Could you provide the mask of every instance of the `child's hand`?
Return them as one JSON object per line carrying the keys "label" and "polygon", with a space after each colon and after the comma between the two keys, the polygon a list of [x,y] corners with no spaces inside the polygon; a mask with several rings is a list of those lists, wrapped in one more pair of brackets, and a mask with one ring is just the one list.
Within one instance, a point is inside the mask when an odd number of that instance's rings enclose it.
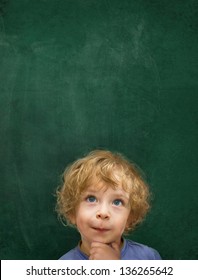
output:
{"label": "child's hand", "polygon": [[119,260],[120,258],[120,249],[118,244],[114,242],[115,243],[108,244],[97,242],[92,242],[90,252],[89,260]]}

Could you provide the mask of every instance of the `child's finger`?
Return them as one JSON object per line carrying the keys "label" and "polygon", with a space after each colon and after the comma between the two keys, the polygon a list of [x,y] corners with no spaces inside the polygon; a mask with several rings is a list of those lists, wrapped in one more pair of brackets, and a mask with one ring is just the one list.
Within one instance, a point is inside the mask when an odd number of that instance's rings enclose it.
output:
{"label": "child's finger", "polygon": [[91,244],[91,248],[96,247],[101,247],[103,245],[108,245],[108,244],[96,241],[93,241]]}

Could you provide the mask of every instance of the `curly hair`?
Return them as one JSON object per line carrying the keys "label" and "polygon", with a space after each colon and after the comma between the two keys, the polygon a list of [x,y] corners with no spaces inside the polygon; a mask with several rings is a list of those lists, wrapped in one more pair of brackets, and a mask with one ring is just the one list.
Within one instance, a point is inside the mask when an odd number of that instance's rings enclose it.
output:
{"label": "curly hair", "polygon": [[[56,194],[57,194],[57,202],[56,209],[60,218],[68,224],[72,225],[70,217],[75,214],[75,210],[80,200],[81,195],[85,191],[92,181],[104,182],[108,186],[115,188],[121,183],[122,188],[129,193],[130,213],[130,219],[129,224],[125,230],[125,233],[132,229],[143,220],[150,207],[149,199],[150,195],[149,188],[140,171],[135,165],[127,160],[123,155],[104,150],[94,150],[84,157],[76,161],[65,169],[63,176],[63,180],[62,185],[58,187]],[[119,176],[115,176],[116,172]]]}

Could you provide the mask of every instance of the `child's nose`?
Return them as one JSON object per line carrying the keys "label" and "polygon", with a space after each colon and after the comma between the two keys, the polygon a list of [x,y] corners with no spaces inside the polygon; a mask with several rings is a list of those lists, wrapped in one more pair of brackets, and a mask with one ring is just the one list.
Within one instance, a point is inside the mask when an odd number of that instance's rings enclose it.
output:
{"label": "child's nose", "polygon": [[106,220],[110,218],[110,214],[107,208],[106,207],[102,207],[97,211],[96,216],[96,218],[99,219]]}

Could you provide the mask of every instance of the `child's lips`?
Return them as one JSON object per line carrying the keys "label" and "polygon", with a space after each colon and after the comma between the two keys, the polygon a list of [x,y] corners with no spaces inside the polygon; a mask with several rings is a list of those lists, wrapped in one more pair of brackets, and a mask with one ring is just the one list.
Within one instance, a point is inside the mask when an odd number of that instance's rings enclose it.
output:
{"label": "child's lips", "polygon": [[111,230],[108,228],[94,227],[93,228],[94,230],[100,232],[107,232]]}

